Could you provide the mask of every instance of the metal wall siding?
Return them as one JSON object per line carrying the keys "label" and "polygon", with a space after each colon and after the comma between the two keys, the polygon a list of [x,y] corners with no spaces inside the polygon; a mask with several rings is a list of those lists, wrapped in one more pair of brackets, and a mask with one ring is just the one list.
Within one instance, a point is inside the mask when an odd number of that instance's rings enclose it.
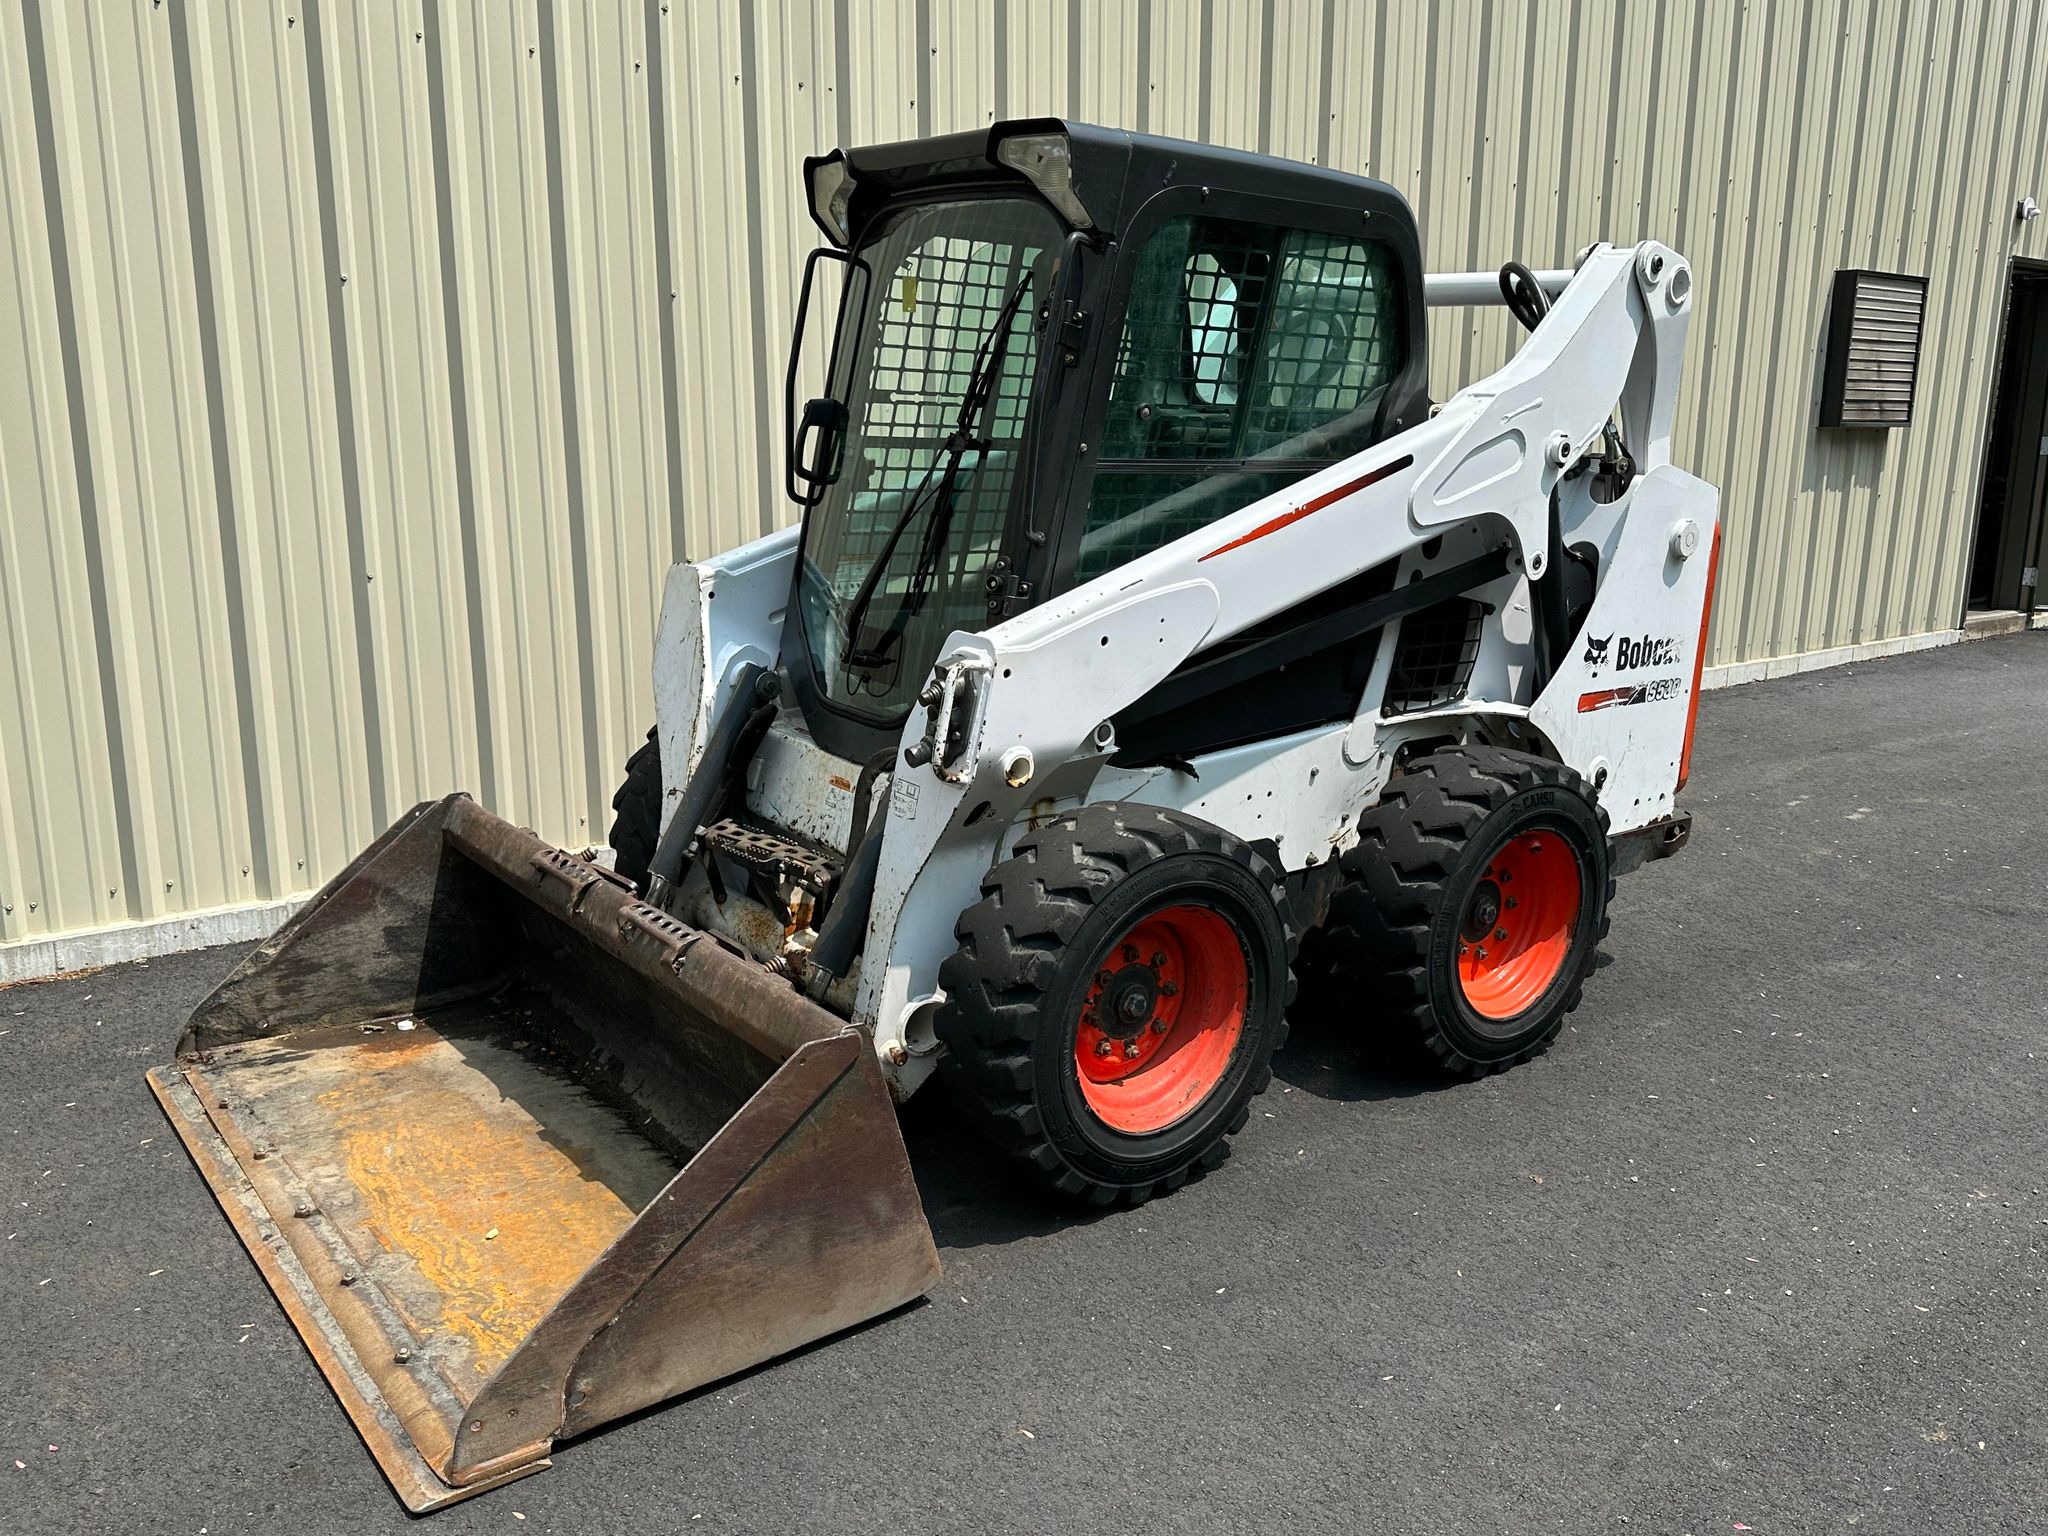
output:
{"label": "metal wall siding", "polygon": [[[954,131],[1008,116],[1063,114],[1329,163],[1385,177],[1411,195],[1433,266],[1563,265],[1590,239],[1666,238],[1696,262],[1698,306],[1676,455],[1723,489],[1726,537],[1710,661],[1724,663],[1950,627],[1958,620],[2010,257],[2048,255],[2048,224],[2017,225],[2013,201],[2048,184],[2048,12],[2035,0],[1662,0],[814,0],[273,0],[105,0],[79,7],[27,0],[0,29],[0,943],[290,895],[317,884],[409,803],[459,785],[560,842],[601,840],[617,766],[649,721],[649,647],[665,564],[729,547],[778,526],[783,354],[811,226],[796,177],[801,156],[834,145]],[[1929,278],[1915,424],[1890,434],[1815,429],[1830,280],[1849,265]],[[1434,314],[1432,388],[1444,395],[1508,357],[1516,334],[1500,311]]]}

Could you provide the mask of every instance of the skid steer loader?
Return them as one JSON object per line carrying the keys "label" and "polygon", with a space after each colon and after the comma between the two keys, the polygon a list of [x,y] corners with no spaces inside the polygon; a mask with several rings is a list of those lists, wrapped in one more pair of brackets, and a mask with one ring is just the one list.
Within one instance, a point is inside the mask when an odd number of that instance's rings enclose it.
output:
{"label": "skid steer loader", "polygon": [[[200,1006],[154,1086],[221,1203],[407,1505],[422,1511],[543,1467],[553,1443],[913,1300],[938,1273],[893,1107],[937,1072],[1023,1171],[1085,1202],[1143,1201],[1219,1163],[1268,1079],[1299,970],[1360,1034],[1406,1036],[1458,1073],[1488,1073],[1544,1049],[1581,997],[1619,872],[1677,849],[1717,543],[1717,492],[1670,464],[1670,433],[1693,290],[1688,262],[1660,243],[1588,247],[1573,270],[1425,276],[1411,208],[1390,186],[1323,168],[1044,119],[808,160],[807,200],[824,240],[806,267],[790,359],[785,475],[802,524],[668,574],[654,663],[657,725],[616,796],[615,868],[556,849],[458,794],[415,809],[354,861]],[[1502,303],[1531,331],[1510,363],[1437,405],[1426,393],[1426,305]]]}

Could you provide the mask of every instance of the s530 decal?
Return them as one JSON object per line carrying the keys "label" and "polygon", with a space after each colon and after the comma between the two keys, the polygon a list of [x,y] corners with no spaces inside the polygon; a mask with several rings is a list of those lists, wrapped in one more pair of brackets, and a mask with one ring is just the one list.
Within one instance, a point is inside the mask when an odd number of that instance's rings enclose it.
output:
{"label": "s530 decal", "polygon": [[1583,693],[1579,698],[1577,708],[1579,713],[1588,713],[1603,709],[1657,702],[1681,696],[1685,690],[1685,679],[1680,675],[1649,680],[1648,682]]}

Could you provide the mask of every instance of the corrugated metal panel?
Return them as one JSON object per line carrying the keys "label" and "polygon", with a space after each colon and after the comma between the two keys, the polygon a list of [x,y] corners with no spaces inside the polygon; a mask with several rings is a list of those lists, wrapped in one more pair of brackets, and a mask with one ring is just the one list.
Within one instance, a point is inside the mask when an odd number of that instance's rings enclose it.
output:
{"label": "corrugated metal panel", "polygon": [[[738,543],[785,519],[772,474],[795,271],[812,239],[795,178],[801,156],[830,144],[951,131],[1005,116],[1060,113],[1320,161],[1387,177],[1416,201],[1432,266],[1563,265],[1589,239],[1666,238],[1696,261],[1699,302],[1677,453],[1724,489],[1728,528],[1711,660],[1724,663],[1947,627],[1958,618],[2009,257],[2048,255],[2048,227],[2013,222],[2014,198],[2048,186],[2048,15],[2032,3],[1511,0],[1431,6],[1325,0],[825,0],[810,4],[283,0],[261,6],[124,0],[79,7],[29,3],[0,32],[0,943],[287,895],[316,884],[408,802],[459,784],[562,842],[601,838],[614,768],[648,719],[648,645],[664,564]],[[1887,435],[1815,429],[1829,284],[1843,266],[1925,274],[1929,284],[1915,425]],[[1505,315],[1446,313],[1432,336],[1439,393],[1498,364],[1515,342]]]}

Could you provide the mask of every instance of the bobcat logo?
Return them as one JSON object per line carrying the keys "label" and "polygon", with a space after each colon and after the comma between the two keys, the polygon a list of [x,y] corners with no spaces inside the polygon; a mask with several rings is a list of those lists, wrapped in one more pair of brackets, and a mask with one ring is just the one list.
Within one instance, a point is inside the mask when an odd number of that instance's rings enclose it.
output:
{"label": "bobcat logo", "polygon": [[1677,641],[1673,638],[1645,636],[1640,638],[1611,634],[1606,637],[1587,637],[1583,660],[1586,665],[1596,668],[1608,665],[1610,648],[1614,650],[1613,666],[1616,671],[1622,671],[1676,664],[1678,653]]}

